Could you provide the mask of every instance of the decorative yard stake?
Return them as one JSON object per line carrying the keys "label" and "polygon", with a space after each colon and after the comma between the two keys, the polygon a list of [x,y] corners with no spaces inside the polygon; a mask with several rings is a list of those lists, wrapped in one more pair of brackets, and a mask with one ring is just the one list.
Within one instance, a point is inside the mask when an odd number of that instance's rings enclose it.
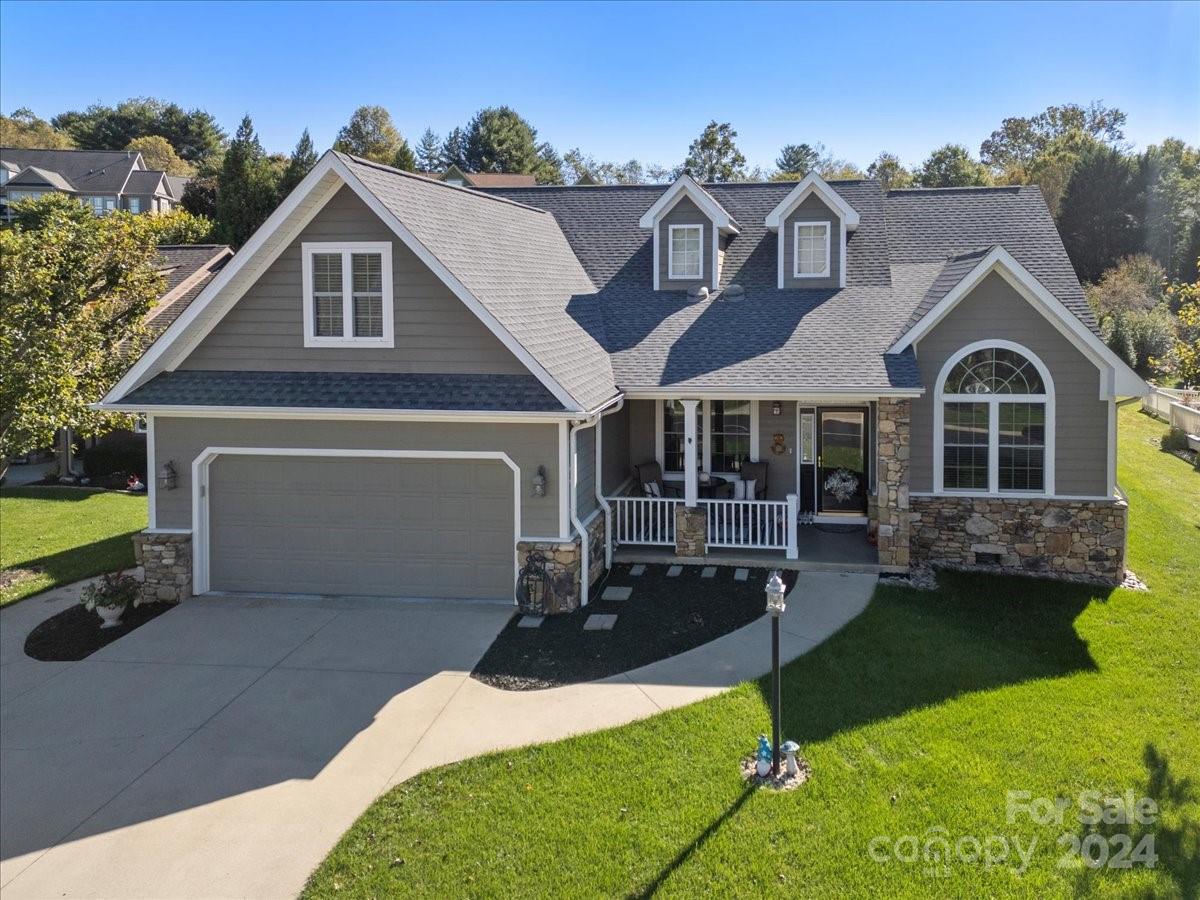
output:
{"label": "decorative yard stake", "polygon": [[771,775],[777,778],[779,774],[780,758],[781,687],[779,649],[779,620],[786,607],[784,595],[784,584],[780,573],[777,569],[771,574],[766,586],[767,603],[766,607],[772,618],[772,756]]}

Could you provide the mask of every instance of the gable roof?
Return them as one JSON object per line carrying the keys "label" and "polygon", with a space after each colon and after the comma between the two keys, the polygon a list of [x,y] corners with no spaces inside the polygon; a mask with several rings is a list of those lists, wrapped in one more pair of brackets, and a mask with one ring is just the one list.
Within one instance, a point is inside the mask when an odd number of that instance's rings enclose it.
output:
{"label": "gable roof", "polygon": [[667,187],[643,214],[639,220],[639,226],[644,229],[652,229],[660,217],[669,211],[685,194],[712,220],[716,228],[723,232],[737,234],[740,230],[740,225],[720,203],[713,194],[688,174],[684,173],[674,183]]}
{"label": "gable roof", "polygon": [[35,166],[43,170],[57,173],[81,192],[104,193],[117,193],[121,191],[130,173],[145,168],[140,154],[133,151],[111,151],[71,150],[1,147],[0,158],[23,167]]}
{"label": "gable roof", "polygon": [[31,165],[26,167],[16,175],[9,179],[8,185],[23,186],[49,186],[64,192],[74,193],[75,189],[65,178],[56,172],[46,170],[36,166]]}
{"label": "gable roof", "polygon": [[171,197],[177,200],[181,200],[187,185],[190,179],[184,176],[173,175],[168,173],[164,173],[164,180],[169,191]]}
{"label": "gable roof", "polygon": [[159,273],[164,276],[165,284],[155,306],[147,316],[147,323],[152,334],[159,335],[181,315],[207,285],[221,270],[234,254],[228,245],[208,244],[204,245],[163,245],[159,247],[160,261]]}
{"label": "gable roof", "polygon": [[173,370],[342,184],[348,185],[529,368],[568,411],[593,410],[617,394],[610,364],[602,345],[602,323],[595,305],[594,288],[550,214],[524,205],[331,151],[326,153],[310,173],[182,315],[104,399],[110,404],[163,370]]}
{"label": "gable roof", "polygon": [[164,182],[165,173],[161,171],[151,170],[137,170],[130,173],[123,190],[127,194],[154,195],[170,196]]}
{"label": "gable roof", "polygon": [[438,174],[434,173],[428,176],[441,181],[461,180],[465,186],[476,187],[531,187],[537,185],[535,176],[528,174],[502,173],[469,173],[455,165],[451,165],[445,172]]}
{"label": "gable roof", "polygon": [[792,189],[766,217],[765,223],[767,228],[774,231],[779,229],[787,215],[810,194],[816,194],[832,209],[840,216],[847,230],[853,230],[858,227],[860,218],[858,212],[815,171],[810,173],[797,183]]}

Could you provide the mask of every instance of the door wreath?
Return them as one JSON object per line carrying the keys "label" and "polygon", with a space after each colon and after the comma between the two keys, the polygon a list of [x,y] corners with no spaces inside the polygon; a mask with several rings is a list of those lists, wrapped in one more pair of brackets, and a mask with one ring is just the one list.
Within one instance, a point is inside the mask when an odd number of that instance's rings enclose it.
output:
{"label": "door wreath", "polygon": [[825,490],[830,493],[840,502],[844,502],[856,494],[859,483],[858,478],[850,471],[843,467],[836,470],[827,477],[824,484]]}

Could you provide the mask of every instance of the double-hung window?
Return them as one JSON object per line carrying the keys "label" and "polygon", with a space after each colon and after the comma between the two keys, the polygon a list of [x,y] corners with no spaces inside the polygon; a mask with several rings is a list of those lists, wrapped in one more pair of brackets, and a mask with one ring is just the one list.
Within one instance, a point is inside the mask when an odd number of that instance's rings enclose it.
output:
{"label": "double-hung window", "polygon": [[794,269],[793,276],[797,278],[822,278],[830,276],[830,222],[796,222],[794,233]]}
{"label": "double-hung window", "polygon": [[133,214],[138,214],[141,212],[140,201],[140,197],[131,197],[128,202],[128,211]]}
{"label": "double-hung window", "polygon": [[700,280],[703,276],[703,225],[669,225],[668,280]]}
{"label": "double-hung window", "polygon": [[998,343],[993,346],[972,345],[944,366],[936,398],[935,448],[937,452],[935,489],[948,492],[975,492],[987,494],[1049,494],[1053,492],[1053,389],[1045,368],[1023,349]]}
{"label": "double-hung window", "polygon": [[361,243],[303,243],[304,346],[365,346],[390,348],[394,346],[391,244],[387,242]]}

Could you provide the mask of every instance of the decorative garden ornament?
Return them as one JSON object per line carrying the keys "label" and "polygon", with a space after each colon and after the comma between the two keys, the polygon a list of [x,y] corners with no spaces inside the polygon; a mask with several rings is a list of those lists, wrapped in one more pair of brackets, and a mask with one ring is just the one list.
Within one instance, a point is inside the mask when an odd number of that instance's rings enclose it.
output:
{"label": "decorative garden ornament", "polygon": [[799,774],[799,770],[796,755],[800,748],[797,742],[789,740],[783,744],[781,748],[786,756],[786,770],[789,777],[793,777]]}
{"label": "decorative garden ornament", "polygon": [[758,746],[756,756],[756,772],[759,777],[765,777],[770,773],[773,759],[773,752],[769,740],[766,735],[760,734],[758,738]]}

